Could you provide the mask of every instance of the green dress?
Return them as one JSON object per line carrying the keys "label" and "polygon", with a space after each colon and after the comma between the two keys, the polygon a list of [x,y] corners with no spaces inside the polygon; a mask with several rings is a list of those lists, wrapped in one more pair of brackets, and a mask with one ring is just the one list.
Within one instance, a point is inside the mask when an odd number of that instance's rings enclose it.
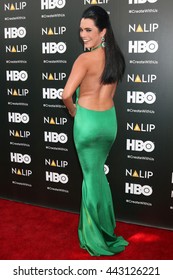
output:
{"label": "green dress", "polygon": [[[77,110],[74,122],[74,140],[83,175],[82,194],[80,217],[78,230],[78,234],[81,248],[85,249],[93,256],[108,255],[112,255],[123,251],[128,244],[121,236],[117,237],[114,233],[115,225],[115,218],[112,197],[111,190],[104,171],[104,165],[112,145],[116,137],[117,131],[117,123],[115,107],[109,109],[104,111],[99,111],[87,109],[81,106],[76,101]],[[77,100],[78,102],[79,89],[77,91]]]}

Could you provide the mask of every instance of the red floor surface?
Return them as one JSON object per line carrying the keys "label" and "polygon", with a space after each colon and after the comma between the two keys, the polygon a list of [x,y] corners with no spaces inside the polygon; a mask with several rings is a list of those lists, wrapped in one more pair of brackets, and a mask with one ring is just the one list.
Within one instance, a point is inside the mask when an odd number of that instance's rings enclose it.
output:
{"label": "red floor surface", "polygon": [[99,257],[93,257],[79,247],[77,232],[78,222],[79,215],[71,213],[50,209],[29,205],[22,203],[10,201],[4,199],[0,199],[0,260],[74,260],[72,259],[80,260],[135,260],[173,260],[173,231],[163,229],[159,229],[120,222],[117,222],[116,233],[118,235],[122,235],[130,243],[123,253],[108,257],[103,256]]}

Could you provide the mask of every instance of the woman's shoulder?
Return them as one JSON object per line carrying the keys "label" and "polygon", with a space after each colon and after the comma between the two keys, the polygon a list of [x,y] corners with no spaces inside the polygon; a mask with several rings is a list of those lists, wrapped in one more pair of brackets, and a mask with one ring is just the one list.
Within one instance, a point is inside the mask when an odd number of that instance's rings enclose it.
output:
{"label": "woman's shoulder", "polygon": [[76,60],[83,61],[87,61],[90,56],[91,58],[91,53],[89,52],[86,52],[82,53],[78,56]]}
{"label": "woman's shoulder", "polygon": [[83,53],[79,55],[76,59],[74,63],[74,65],[76,65],[80,67],[80,66],[83,67],[89,65],[90,60],[89,57],[90,59],[90,54],[88,53]]}
{"label": "woman's shoulder", "polygon": [[105,58],[105,54],[104,51],[101,50],[97,52],[92,51],[88,51],[83,53],[78,56],[77,60],[84,61],[88,61],[88,59],[90,63],[92,61],[90,60],[96,61],[100,61],[100,60]]}

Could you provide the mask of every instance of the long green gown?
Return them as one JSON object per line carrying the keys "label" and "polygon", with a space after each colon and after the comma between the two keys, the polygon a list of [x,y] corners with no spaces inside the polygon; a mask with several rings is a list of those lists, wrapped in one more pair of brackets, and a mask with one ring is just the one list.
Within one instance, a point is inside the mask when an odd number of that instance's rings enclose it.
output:
{"label": "long green gown", "polygon": [[[81,248],[85,249],[93,256],[108,255],[112,255],[123,251],[128,244],[121,236],[117,237],[114,233],[115,225],[116,224],[115,219],[114,210],[111,191],[104,170],[104,165],[117,133],[117,123],[115,107],[109,109],[104,111],[98,111],[87,109],[81,106],[76,101],[77,111],[74,122],[74,140],[83,175],[82,194],[80,217],[78,230],[78,234]],[[79,87],[77,90],[77,100],[78,102]]]}

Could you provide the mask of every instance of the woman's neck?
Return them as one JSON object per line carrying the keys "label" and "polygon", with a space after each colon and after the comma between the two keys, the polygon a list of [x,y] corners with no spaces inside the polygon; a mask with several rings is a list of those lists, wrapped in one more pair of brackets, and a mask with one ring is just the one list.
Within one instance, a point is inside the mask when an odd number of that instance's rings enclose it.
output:
{"label": "woman's neck", "polygon": [[91,48],[90,52],[91,51],[93,51],[102,47],[102,43],[101,42],[98,46]]}

